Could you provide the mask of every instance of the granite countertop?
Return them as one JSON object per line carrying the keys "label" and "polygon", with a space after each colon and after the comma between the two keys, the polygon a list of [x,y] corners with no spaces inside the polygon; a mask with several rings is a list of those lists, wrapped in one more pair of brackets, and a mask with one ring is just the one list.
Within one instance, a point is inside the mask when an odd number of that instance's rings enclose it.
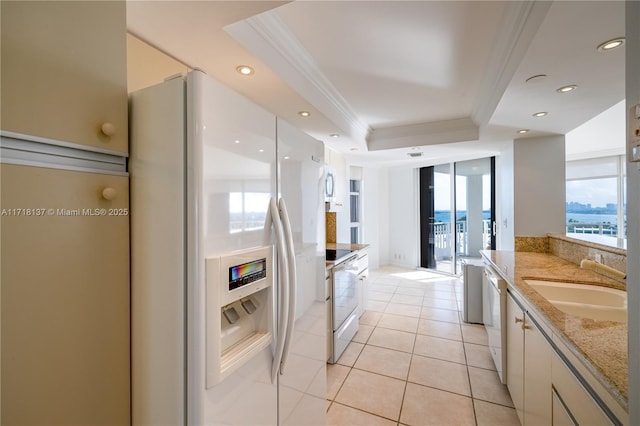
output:
{"label": "granite countertop", "polygon": [[329,249],[342,249],[358,251],[369,247],[369,244],[360,244],[340,243],[326,243],[326,248]]}
{"label": "granite countertop", "polygon": [[593,284],[625,290],[625,285],[589,270],[583,269],[577,265],[554,255],[542,253],[483,250],[482,255],[494,265],[506,281],[537,310],[542,320],[556,332],[579,358],[583,360],[585,365],[619,402],[622,407],[628,410],[628,379],[627,324],[610,321],[594,320],[566,314],[556,308],[523,280],[534,278],[559,281]]}

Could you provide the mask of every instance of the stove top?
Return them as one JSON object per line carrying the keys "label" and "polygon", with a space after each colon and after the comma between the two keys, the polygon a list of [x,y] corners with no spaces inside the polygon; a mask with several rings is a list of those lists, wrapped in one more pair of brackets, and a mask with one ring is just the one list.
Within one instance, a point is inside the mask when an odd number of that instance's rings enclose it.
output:
{"label": "stove top", "polygon": [[329,261],[335,261],[344,257],[352,253],[353,252],[352,250],[342,249],[326,249],[326,260]]}

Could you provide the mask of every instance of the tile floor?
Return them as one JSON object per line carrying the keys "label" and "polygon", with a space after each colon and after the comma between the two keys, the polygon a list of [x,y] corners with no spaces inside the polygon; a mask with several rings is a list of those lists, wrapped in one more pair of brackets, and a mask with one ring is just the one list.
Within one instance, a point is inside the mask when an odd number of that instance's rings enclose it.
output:
{"label": "tile floor", "polygon": [[372,425],[520,425],[507,389],[500,382],[487,346],[487,337],[483,326],[466,324],[461,319],[462,284],[460,280],[425,271],[410,270],[393,267],[384,267],[370,273],[367,311],[362,315],[359,332],[335,365],[328,365],[327,373],[328,425]]}

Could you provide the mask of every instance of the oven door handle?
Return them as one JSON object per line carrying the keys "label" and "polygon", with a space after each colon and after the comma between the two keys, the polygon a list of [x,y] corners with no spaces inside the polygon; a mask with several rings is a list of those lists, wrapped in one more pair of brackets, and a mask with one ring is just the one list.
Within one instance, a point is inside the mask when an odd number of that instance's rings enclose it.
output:
{"label": "oven door handle", "polygon": [[354,269],[354,264],[356,260],[357,262],[357,256],[355,253],[354,255],[350,257],[333,268],[336,270]]}

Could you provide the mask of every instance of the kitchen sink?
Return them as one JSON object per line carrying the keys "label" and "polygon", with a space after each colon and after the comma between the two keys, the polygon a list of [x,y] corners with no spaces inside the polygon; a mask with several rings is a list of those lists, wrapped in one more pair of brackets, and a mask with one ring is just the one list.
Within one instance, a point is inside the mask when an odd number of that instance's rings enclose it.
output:
{"label": "kitchen sink", "polygon": [[627,295],[625,291],[593,284],[582,284],[567,282],[560,282],[532,279],[523,280],[557,308],[565,313],[586,318],[623,322],[627,322]]}

